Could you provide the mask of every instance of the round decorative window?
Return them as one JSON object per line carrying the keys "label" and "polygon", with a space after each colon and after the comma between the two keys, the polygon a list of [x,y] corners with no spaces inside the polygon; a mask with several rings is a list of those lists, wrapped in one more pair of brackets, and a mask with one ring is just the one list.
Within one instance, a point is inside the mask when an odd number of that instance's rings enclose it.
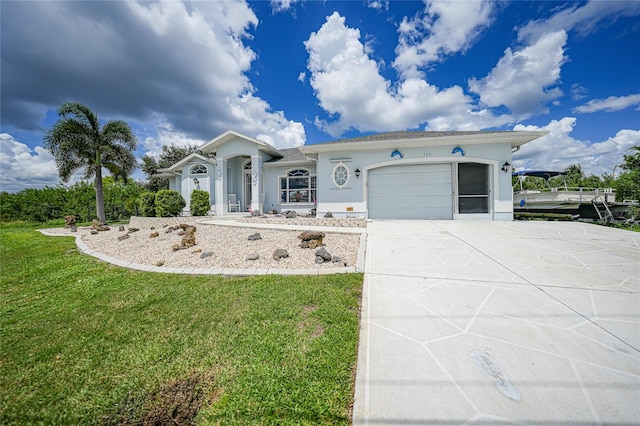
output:
{"label": "round decorative window", "polygon": [[350,177],[350,173],[348,168],[345,164],[340,162],[334,166],[332,173],[333,183],[339,188],[343,188],[347,183]]}

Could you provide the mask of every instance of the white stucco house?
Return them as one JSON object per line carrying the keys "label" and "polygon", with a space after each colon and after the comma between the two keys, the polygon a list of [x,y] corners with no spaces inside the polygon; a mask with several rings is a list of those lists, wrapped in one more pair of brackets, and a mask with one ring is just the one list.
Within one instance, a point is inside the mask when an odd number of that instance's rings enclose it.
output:
{"label": "white stucco house", "polygon": [[468,219],[513,220],[511,168],[512,154],[524,144],[542,136],[546,132],[502,131],[425,131],[393,132],[279,150],[264,142],[230,130],[214,138],[202,146],[199,153],[194,153],[168,168],[160,170],[158,176],[169,178],[171,189],[178,190],[187,202],[188,213],[191,192],[195,189],[207,190],[210,194],[211,214],[222,216],[257,210],[261,212],[293,210],[303,214],[314,210],[319,217],[330,211],[335,217],[350,216],[373,218],[434,219]]}

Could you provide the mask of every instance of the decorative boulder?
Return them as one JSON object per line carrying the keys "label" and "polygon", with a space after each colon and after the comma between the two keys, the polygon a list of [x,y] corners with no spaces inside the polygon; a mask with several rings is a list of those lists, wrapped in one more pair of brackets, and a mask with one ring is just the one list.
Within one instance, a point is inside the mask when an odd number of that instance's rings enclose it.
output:
{"label": "decorative boulder", "polygon": [[132,233],[137,232],[141,229],[134,227],[129,227],[128,229],[128,233]]}
{"label": "decorative boulder", "polygon": [[261,234],[259,233],[256,233],[249,235],[248,239],[249,241],[253,241],[262,239]]}
{"label": "decorative boulder", "polygon": [[295,218],[297,217],[297,213],[296,212],[292,210],[289,210],[285,212],[284,215],[286,218]]}
{"label": "decorative boulder", "polygon": [[65,228],[70,228],[76,225],[77,219],[75,215],[67,215],[69,216],[64,216],[65,224]]}
{"label": "decorative boulder", "polygon": [[125,229],[124,225],[119,225],[118,230],[120,232],[124,232],[125,230]]}
{"label": "decorative boulder", "polygon": [[[315,231],[304,231],[298,235],[298,239],[302,239],[301,248],[315,248],[323,245],[323,239],[325,236],[325,232]],[[308,244],[302,244],[306,242]]]}
{"label": "decorative boulder", "polygon": [[93,229],[89,232],[93,235],[98,234],[98,231],[94,229]]}
{"label": "decorative boulder", "polygon": [[253,253],[246,256],[245,260],[249,261],[258,260],[259,258],[259,254],[257,253]]}
{"label": "decorative boulder", "polygon": [[213,256],[213,252],[203,252],[200,256],[201,259],[205,259],[206,258],[211,257]]}
{"label": "decorative boulder", "polygon": [[196,227],[189,227],[185,230],[185,234],[182,239],[182,244],[183,248],[189,248],[195,245],[196,244],[195,231]]}
{"label": "decorative boulder", "polygon": [[158,266],[159,267],[164,265],[165,261],[164,260],[160,260],[156,262],[156,266]]}
{"label": "decorative boulder", "polygon": [[251,216],[253,217],[257,217],[262,216],[261,212],[258,210],[254,210],[251,212]]}
{"label": "decorative boulder", "polygon": [[155,232],[152,232],[149,236],[149,238],[155,238],[159,236],[159,234],[156,230]]}
{"label": "decorative boulder", "polygon": [[[315,251],[316,259],[316,263],[329,262],[331,261],[332,257],[332,255],[328,253],[326,249],[323,247]],[[320,260],[317,258],[321,258],[322,262],[317,261]]]}
{"label": "decorative boulder", "polygon": [[333,216],[332,212],[329,211],[325,213],[324,218],[333,218]]}
{"label": "decorative boulder", "polygon": [[122,241],[131,237],[130,236],[129,234],[125,234],[118,237],[119,242],[120,241]]}
{"label": "decorative boulder", "polygon": [[276,249],[273,254],[273,258],[278,261],[283,258],[289,257],[289,255],[286,249]]}
{"label": "decorative boulder", "polygon": [[99,221],[94,219],[92,222],[92,228],[97,231],[109,231],[110,229],[110,227],[105,224],[101,224]]}

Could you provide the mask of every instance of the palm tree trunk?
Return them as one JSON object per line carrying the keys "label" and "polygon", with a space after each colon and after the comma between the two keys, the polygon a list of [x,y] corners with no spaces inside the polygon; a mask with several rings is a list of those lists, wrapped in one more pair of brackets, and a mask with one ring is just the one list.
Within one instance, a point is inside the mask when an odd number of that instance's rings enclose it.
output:
{"label": "palm tree trunk", "polygon": [[102,176],[102,171],[100,166],[96,167],[95,178],[96,202],[97,215],[98,221],[102,224],[106,224],[106,219],[104,205],[104,198]]}

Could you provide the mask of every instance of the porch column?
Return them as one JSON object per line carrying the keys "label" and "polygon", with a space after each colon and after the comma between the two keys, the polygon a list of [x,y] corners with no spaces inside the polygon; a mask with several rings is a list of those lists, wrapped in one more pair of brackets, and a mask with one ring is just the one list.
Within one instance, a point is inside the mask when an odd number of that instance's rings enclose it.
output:
{"label": "porch column", "polygon": [[263,207],[263,199],[262,190],[263,186],[262,167],[263,162],[260,155],[253,155],[251,159],[251,209],[255,211],[256,210],[264,214]]}
{"label": "porch column", "polygon": [[217,160],[215,176],[215,212],[216,216],[224,216],[227,212],[227,192],[226,188],[227,170],[227,160],[223,158],[218,158]]}

